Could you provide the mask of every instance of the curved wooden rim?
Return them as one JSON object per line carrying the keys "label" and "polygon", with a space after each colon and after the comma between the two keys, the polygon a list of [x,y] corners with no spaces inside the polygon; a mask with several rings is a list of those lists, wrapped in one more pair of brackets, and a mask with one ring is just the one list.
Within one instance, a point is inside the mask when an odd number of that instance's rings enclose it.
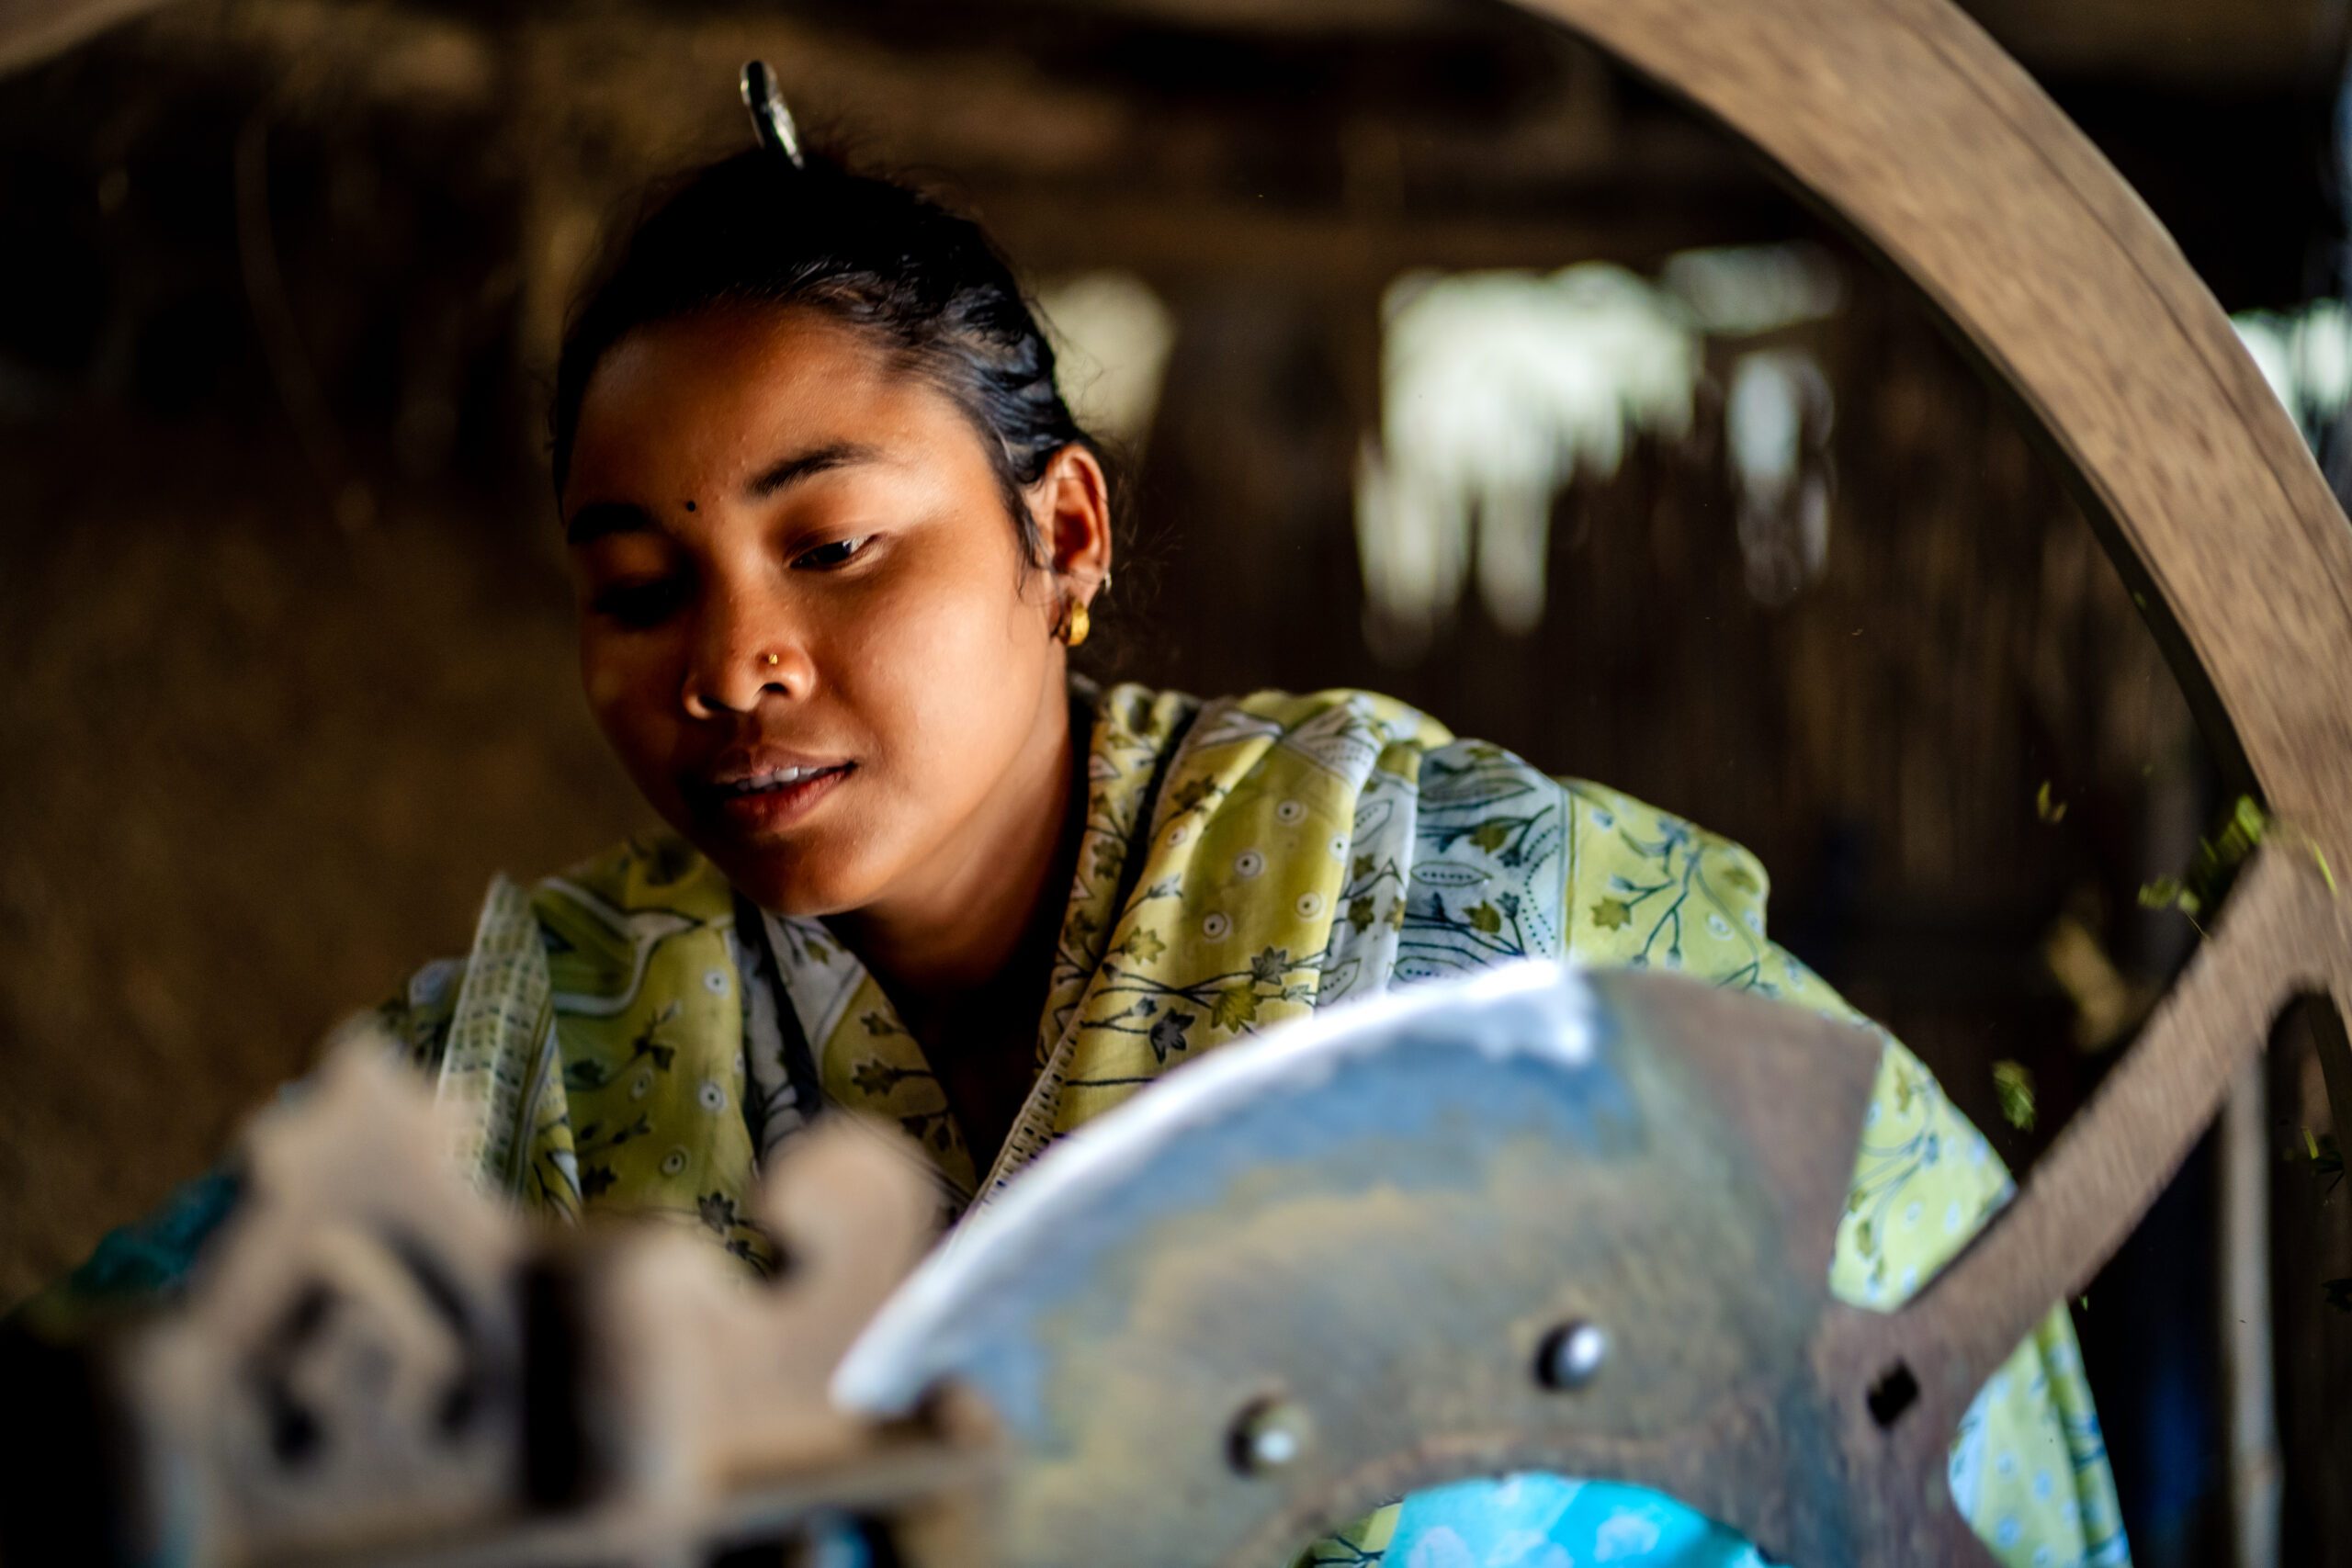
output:
{"label": "curved wooden rim", "polygon": [[[1513,0],[1575,30],[1741,136],[1917,286],[2041,427],[2152,623],[2213,743],[2264,797],[2279,827],[2249,866],[2222,923],[2121,1064],[2032,1173],[2018,1201],[1901,1314],[1831,1313],[1816,1343],[1816,1374],[1842,1416],[1844,1472],[1851,1495],[1897,1500],[1857,1557],[1871,1562],[1989,1562],[1951,1512],[1942,1478],[1950,1434],[1968,1399],[2050,1305],[2086,1283],[2135,1226],[2217,1111],[2230,1081],[2296,996],[2322,994],[2352,1010],[2352,890],[2327,869],[2352,873],[2352,528],[2294,427],[2214,299],[2158,222],[2103,157],[2015,62],[1947,0]],[[1914,1413],[1883,1427],[1863,1414],[1862,1390],[1900,1364],[1921,1384]],[[2328,1063],[2330,1086],[2352,1083],[2352,1063]]]}
{"label": "curved wooden rim", "polygon": [[[1579,32],[1742,136],[1915,284],[2038,423],[2109,540],[2217,745],[2245,770],[2284,827],[2247,881],[2279,887],[2239,924],[2263,927],[2267,940],[2223,941],[2198,955],[2191,1009],[2167,1004],[2102,1092],[2053,1146],[2018,1207],[1934,1291],[1948,1327],[1962,1300],[2014,1322],[2029,1288],[2048,1301],[2090,1276],[2145,1210],[2220,1102],[2228,1073],[2262,1046],[2262,1030],[2297,991],[2344,992],[2352,948],[2328,866],[2352,867],[2352,529],[2293,425],[2210,293],[2144,204],[2021,68],[1947,0],[1515,0]],[[2002,1290],[1986,1255],[2024,1271]],[[2326,881],[2326,897],[2286,883]]]}
{"label": "curved wooden rim", "polygon": [[2124,552],[2118,563],[2153,586],[2148,612],[2182,637],[2186,683],[2211,686],[2270,808],[2311,835],[2339,865],[2352,856],[2352,529],[2298,434],[2217,304],[2165,231],[2118,174],[2016,62],[1947,0],[1513,0],[1578,32],[1743,137],[1916,285],[2030,410]]}

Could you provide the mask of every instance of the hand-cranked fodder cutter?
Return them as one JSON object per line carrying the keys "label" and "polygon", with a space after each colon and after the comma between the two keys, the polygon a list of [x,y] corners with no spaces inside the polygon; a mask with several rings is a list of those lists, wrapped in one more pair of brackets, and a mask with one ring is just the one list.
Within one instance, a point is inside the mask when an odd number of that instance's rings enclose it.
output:
{"label": "hand-cranked fodder cutter", "polygon": [[[825,1404],[826,1375],[921,1243],[919,1184],[877,1142],[836,1133],[776,1172],[766,1212],[797,1267],[750,1293],[675,1237],[537,1240],[432,1171],[430,1130],[368,1066],[334,1067],[312,1105],[255,1133],[247,1204],[183,1307],[49,1363],[58,1465],[17,1482],[13,1520],[52,1520],[72,1561],[671,1562],[726,1542],[863,1537],[916,1562],[1272,1564],[1325,1527],[1422,1484],[1521,1469],[1626,1479],[1668,1490],[1806,1568],[1987,1562],[1950,1504],[1944,1458],[1959,1412],[2051,1303],[2084,1285],[2142,1217],[2288,1005],[2310,998],[2351,1015],[2352,866],[2352,527],[2214,301],[2130,188],[2020,70],[1945,0],[1518,0],[1589,38],[1740,134],[1916,284],[2040,425],[2142,596],[2211,738],[2278,823],[2143,1035],[1978,1241],[1902,1311],[1878,1315],[1830,1301],[1825,1273],[1877,1045],[1840,1024],[1655,976],[1510,972],[1393,999],[1210,1058],[1056,1151],[894,1296],[841,1371],[861,1418]],[[2339,1027],[2320,1036],[2338,1128],[2352,1125],[2352,1066]]]}

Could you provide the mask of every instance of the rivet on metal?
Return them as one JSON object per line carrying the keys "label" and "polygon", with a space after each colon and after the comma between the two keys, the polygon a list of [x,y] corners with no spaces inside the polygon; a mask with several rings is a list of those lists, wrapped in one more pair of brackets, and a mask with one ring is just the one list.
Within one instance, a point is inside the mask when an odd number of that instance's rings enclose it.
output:
{"label": "rivet on metal", "polygon": [[1608,1336],[1599,1325],[1584,1320],[1574,1320],[1558,1326],[1544,1337],[1537,1356],[1538,1379],[1548,1388],[1564,1391],[1582,1388],[1598,1373],[1609,1352]]}
{"label": "rivet on metal", "polygon": [[1236,1417],[1228,1437],[1228,1459],[1234,1469],[1245,1474],[1265,1474],[1285,1468],[1302,1456],[1311,1440],[1312,1426],[1305,1409],[1291,1401],[1268,1397],[1250,1404]]}

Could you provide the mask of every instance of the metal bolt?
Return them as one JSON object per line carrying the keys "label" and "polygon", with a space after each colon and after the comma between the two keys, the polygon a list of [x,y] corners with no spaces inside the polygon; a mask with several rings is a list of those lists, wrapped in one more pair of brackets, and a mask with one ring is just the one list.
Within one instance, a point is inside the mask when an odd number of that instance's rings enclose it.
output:
{"label": "metal bolt", "polygon": [[1548,1388],[1566,1392],[1583,1387],[1597,1374],[1608,1354],[1609,1341],[1604,1329],[1586,1320],[1573,1320],[1553,1330],[1543,1342],[1538,1354],[1537,1371],[1540,1381]]}
{"label": "metal bolt", "polygon": [[1235,1419],[1228,1438],[1228,1460],[1236,1470],[1246,1474],[1264,1474],[1285,1468],[1303,1455],[1312,1437],[1312,1424],[1305,1410],[1291,1401],[1267,1397],[1246,1406]]}

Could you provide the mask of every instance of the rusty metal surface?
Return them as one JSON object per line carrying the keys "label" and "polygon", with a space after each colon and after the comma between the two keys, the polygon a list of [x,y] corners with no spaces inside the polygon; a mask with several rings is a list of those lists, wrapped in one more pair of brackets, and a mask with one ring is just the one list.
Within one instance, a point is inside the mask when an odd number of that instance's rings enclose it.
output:
{"label": "rusty metal surface", "polygon": [[[1003,1556],[1040,1566],[1126,1561],[1255,1566],[1285,1562],[1319,1531],[1413,1490],[1460,1479],[1533,1470],[1637,1483],[1668,1493],[1746,1535],[1776,1561],[1875,1568],[1994,1561],[1951,1505],[1947,1454],[1961,1411],[2050,1303],[2098,1258],[2066,1248],[2127,1234],[2162,1181],[2142,1150],[2209,1121],[2228,1065],[2260,1048],[2271,1005],[2266,987],[2240,984],[2245,953],[2312,977],[2346,952],[2352,919],[2307,862],[2272,852],[2256,860],[2223,925],[2137,1046],[2139,1063],[2069,1135],[2075,1163],[1996,1219],[1978,1244],[1902,1312],[1883,1315],[1830,1300],[1826,1267],[1880,1047],[1874,1033],[1664,975],[1524,967],[1399,994],[1211,1057],[1061,1145],[910,1280],[842,1365],[835,1395],[876,1416],[907,1410],[941,1384],[966,1386],[994,1407],[1009,1444]],[[1607,1348],[1589,1382],[1545,1378],[1546,1349],[1575,1326],[1599,1328]],[[1282,1462],[1250,1462],[1257,1425],[1277,1416]]]}
{"label": "rusty metal surface", "polygon": [[[1519,1469],[1622,1477],[1669,1491],[1798,1563],[1865,1562],[1874,1503],[1836,1464],[1843,1385],[1816,1383],[1813,1348],[1829,1312],[1826,1270],[1881,1043],[1872,1032],[1672,977],[1527,966],[1398,995],[1205,1060],[1055,1152],[915,1277],[842,1365],[836,1393],[879,1413],[900,1409],[942,1379],[966,1383],[992,1404],[1012,1445],[1004,1556],[1020,1563],[1283,1562],[1317,1532],[1422,1484]],[[1235,1428],[1269,1400],[1296,1412],[1298,1456],[1268,1471],[1235,1461]],[[1579,1323],[1605,1334],[1607,1353],[1589,1383],[1554,1388],[1539,1373],[1549,1337]]]}

